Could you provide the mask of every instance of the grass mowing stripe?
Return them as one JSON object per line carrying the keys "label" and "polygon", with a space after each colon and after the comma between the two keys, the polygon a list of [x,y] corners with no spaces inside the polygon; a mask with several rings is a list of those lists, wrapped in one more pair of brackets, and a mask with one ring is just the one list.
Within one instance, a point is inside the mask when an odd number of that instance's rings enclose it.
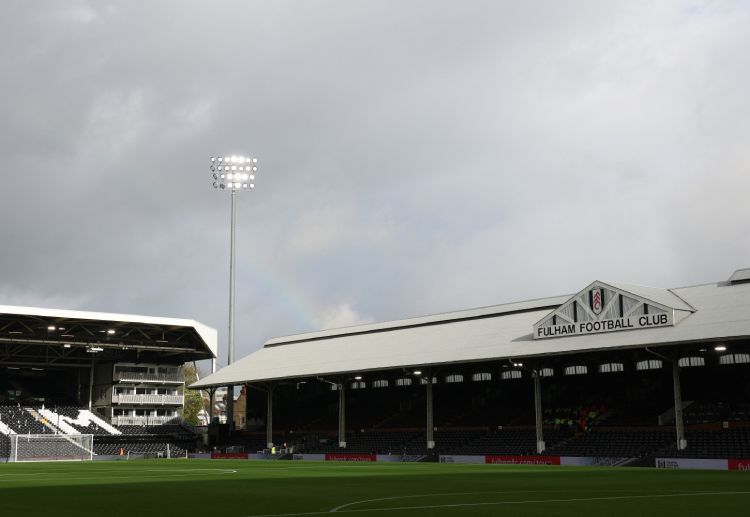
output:
{"label": "grass mowing stripe", "polygon": [[[356,513],[434,509],[486,506],[493,506],[523,504],[558,503],[583,502],[638,499],[678,497],[708,496],[729,495],[750,495],[750,490],[740,492],[713,492],[691,493],[660,494],[625,496],[612,496],[585,498],[551,499],[491,502],[461,503],[433,505],[409,506],[342,510],[337,513]],[[336,508],[326,511],[276,514],[268,514],[245,516],[246,517],[297,517],[329,514],[337,512]]]}

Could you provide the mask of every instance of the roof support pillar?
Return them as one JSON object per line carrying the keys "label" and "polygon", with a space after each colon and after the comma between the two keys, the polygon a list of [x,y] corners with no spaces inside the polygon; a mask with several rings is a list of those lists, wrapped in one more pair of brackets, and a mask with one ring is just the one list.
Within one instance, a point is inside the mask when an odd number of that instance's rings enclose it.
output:
{"label": "roof support pillar", "polygon": [[339,396],[338,429],[338,440],[340,448],[346,448],[346,432],[345,428],[346,412],[346,408],[345,383],[339,383],[337,386]]}
{"label": "roof support pillar", "polygon": [[674,405],[675,425],[677,450],[683,450],[687,448],[687,443],[684,436],[683,409],[681,390],[680,368],[677,357],[672,362],[672,371],[674,395]]}
{"label": "roof support pillar", "polygon": [[225,403],[226,413],[226,422],[228,426],[228,438],[234,430],[234,386],[232,385],[227,386],[227,391]]}
{"label": "roof support pillar", "polygon": [[431,373],[428,373],[426,380],[426,409],[427,413],[426,418],[426,445],[428,450],[434,449],[435,445],[434,436],[433,407],[433,386]]}
{"label": "roof support pillar", "polygon": [[541,377],[538,369],[533,371],[534,385],[535,422],[536,430],[536,439],[537,453],[541,454],[545,451],[546,447],[544,440],[543,429],[543,412],[541,398]]}
{"label": "roof support pillar", "polygon": [[267,392],[267,404],[266,427],[266,434],[267,448],[271,449],[274,445],[273,442],[273,385],[269,385]]}
{"label": "roof support pillar", "polygon": [[94,370],[95,362],[93,356],[92,358],[90,370],[89,383],[88,410],[92,412],[93,390],[94,374]]}
{"label": "roof support pillar", "polygon": [[208,419],[207,426],[214,422],[213,421],[214,414],[215,408],[215,397],[216,387],[208,387],[209,398]]}

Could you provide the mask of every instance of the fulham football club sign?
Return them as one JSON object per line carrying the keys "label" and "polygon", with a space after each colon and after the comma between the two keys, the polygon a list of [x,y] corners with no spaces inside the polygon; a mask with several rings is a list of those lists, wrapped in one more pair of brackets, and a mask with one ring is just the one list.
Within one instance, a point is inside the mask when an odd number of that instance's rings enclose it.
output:
{"label": "fulham football club sign", "polygon": [[569,300],[534,326],[534,339],[539,339],[620,331],[670,326],[674,325],[674,308],[667,305],[612,286],[601,282],[595,282]]}

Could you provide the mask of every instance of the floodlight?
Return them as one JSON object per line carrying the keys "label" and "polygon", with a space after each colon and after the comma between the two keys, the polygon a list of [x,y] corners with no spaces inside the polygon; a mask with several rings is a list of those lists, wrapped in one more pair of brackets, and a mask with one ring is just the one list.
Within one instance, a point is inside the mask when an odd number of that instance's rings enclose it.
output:
{"label": "floodlight", "polygon": [[726,351],[727,347],[723,345],[718,345],[714,347],[714,350],[720,352]]}
{"label": "floodlight", "polygon": [[412,373],[417,376],[418,376],[422,374],[423,373],[419,370],[416,370]]}
{"label": "floodlight", "polygon": [[360,381],[358,380],[362,380],[362,376],[355,376],[354,379]]}
{"label": "floodlight", "polygon": [[47,330],[50,331],[55,331],[56,329],[56,327],[52,325],[51,325],[47,327]]}

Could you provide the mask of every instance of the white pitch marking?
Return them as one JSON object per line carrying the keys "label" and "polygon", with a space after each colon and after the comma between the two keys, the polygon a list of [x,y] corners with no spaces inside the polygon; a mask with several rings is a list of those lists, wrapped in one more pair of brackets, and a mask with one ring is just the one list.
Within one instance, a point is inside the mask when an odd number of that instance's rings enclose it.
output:
{"label": "white pitch marking", "polygon": [[[750,491],[732,491],[728,492],[701,492],[623,496],[609,496],[586,498],[554,499],[510,501],[471,503],[461,503],[437,505],[410,506],[364,509],[354,509],[344,510],[340,513],[388,512],[399,510],[411,510],[434,509],[485,506],[494,506],[520,504],[582,502],[635,499],[681,497],[725,495],[749,495]],[[294,513],[254,515],[245,517],[294,517],[331,514],[333,510],[323,511]]]}
{"label": "white pitch marking", "polygon": [[548,492],[551,490],[521,490],[519,491],[498,491],[476,492],[449,493],[431,494],[420,494],[400,496],[395,496],[373,499],[357,501],[338,506],[330,510],[331,513],[336,512],[348,507],[364,503],[411,498],[434,497],[445,497],[465,495],[499,494],[520,493],[531,493]]}

